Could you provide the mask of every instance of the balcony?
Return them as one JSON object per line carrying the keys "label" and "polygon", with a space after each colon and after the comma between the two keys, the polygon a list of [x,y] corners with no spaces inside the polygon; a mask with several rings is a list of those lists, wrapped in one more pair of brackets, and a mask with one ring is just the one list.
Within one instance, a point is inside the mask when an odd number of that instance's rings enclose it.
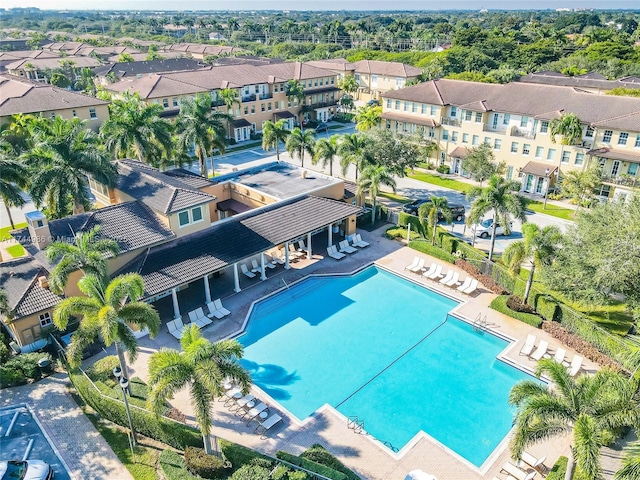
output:
{"label": "balcony", "polygon": [[254,94],[247,94],[249,95],[244,95],[240,98],[242,98],[242,102],[251,102],[256,100],[256,95]]}
{"label": "balcony", "polygon": [[610,184],[619,186],[623,186],[633,188],[640,188],[640,181],[637,177],[625,174],[617,176],[612,176],[602,175],[602,182]]}
{"label": "balcony", "polygon": [[584,140],[579,143],[578,142],[575,146],[579,148],[592,149],[593,145],[593,141],[589,140]]}
{"label": "balcony", "polygon": [[441,120],[441,124],[443,125],[459,127],[461,124],[460,120],[450,117],[442,117]]}
{"label": "balcony", "polygon": [[[512,127],[510,132],[510,136],[529,139],[535,139],[535,133],[528,131],[522,130],[517,127],[513,126],[515,127]],[[484,132],[484,127],[483,130]]]}
{"label": "balcony", "polygon": [[314,109],[329,107],[334,106],[338,103],[336,101],[334,98],[334,100],[312,103],[308,105],[310,107]]}
{"label": "balcony", "polygon": [[261,100],[269,99],[273,98],[273,94],[269,92],[265,92],[267,93],[260,93],[258,98]]}
{"label": "balcony", "polygon": [[498,125],[500,126],[493,127],[493,125],[488,124],[484,123],[482,127],[482,131],[485,132],[490,132],[494,133],[505,134],[506,132],[506,128],[502,125]]}

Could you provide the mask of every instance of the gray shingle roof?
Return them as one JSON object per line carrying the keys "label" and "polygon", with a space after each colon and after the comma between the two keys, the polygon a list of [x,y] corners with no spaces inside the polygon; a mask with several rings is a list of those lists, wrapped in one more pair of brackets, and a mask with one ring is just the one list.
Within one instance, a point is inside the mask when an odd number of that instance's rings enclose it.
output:
{"label": "gray shingle roof", "polygon": [[178,71],[193,70],[203,67],[197,60],[190,58],[169,58],[169,59],[127,62],[118,62],[98,67],[94,70],[97,75],[105,75],[112,71],[119,77],[124,77],[135,76],[141,74],[146,74],[164,72],[173,72]]}
{"label": "gray shingle roof", "polygon": [[38,276],[45,276],[49,273],[30,256],[0,264],[0,284],[7,293],[9,308],[14,311],[15,318],[24,317],[52,308],[63,298],[40,286],[38,280]]}
{"label": "gray shingle roof", "polygon": [[203,192],[192,186],[194,180],[184,181],[176,174],[167,174],[140,162],[125,159],[116,162],[119,174],[115,188],[140,201],[154,210],[165,214],[174,213],[180,210],[211,202],[217,198],[213,195]]}
{"label": "gray shingle roof", "polygon": [[235,216],[224,222],[220,222],[202,231],[178,239],[170,243],[153,248],[143,261],[129,266],[128,270],[136,271],[142,275],[145,283],[146,296],[151,296],[168,290],[174,287],[197,279],[207,274],[296,238],[358,213],[361,208],[346,203],[319,197],[307,196],[286,202],[272,205]]}
{"label": "gray shingle roof", "polygon": [[556,72],[538,72],[528,74],[519,78],[519,82],[540,84],[562,86],[567,86],[587,88],[594,88],[604,90],[610,90],[616,88],[640,88],[640,84],[636,83],[632,77],[627,77],[616,80],[608,80],[604,77],[596,73],[592,72],[579,76],[570,77]]}

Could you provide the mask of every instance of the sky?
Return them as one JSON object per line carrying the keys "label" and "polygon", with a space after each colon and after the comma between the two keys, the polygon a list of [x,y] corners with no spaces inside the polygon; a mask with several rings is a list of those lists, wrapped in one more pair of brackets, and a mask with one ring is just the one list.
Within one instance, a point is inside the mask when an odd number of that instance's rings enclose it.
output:
{"label": "sky", "polygon": [[626,9],[640,9],[640,2],[636,0],[449,0],[445,2],[429,0],[265,0],[244,0],[240,2],[213,0],[183,0],[179,2],[172,0],[111,0],[107,2],[102,0],[1,0],[0,8],[23,7],[36,7],[42,9],[81,9],[166,10],[256,10],[260,9],[271,10],[423,10],[462,9],[478,10],[482,8],[490,9],[544,9],[567,8]]}

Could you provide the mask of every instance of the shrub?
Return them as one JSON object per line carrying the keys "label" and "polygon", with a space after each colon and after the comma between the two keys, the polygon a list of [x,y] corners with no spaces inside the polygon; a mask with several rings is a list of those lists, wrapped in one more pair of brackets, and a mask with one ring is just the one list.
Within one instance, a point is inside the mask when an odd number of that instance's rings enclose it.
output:
{"label": "shrub", "polygon": [[4,388],[22,384],[25,383],[26,379],[20,371],[14,368],[11,368],[5,365],[0,365],[0,388]]}
{"label": "shrub", "polygon": [[450,172],[450,167],[447,165],[441,165],[436,168],[436,170],[437,172],[443,174],[449,174]]}
{"label": "shrub", "polygon": [[556,322],[543,322],[542,329],[549,334],[588,359],[602,366],[610,367],[616,370],[620,370],[621,366],[617,362],[598,350],[595,346],[583,339],[578,335],[570,332],[560,324]]}
{"label": "shrub", "polygon": [[403,212],[399,212],[398,221],[398,226],[406,228],[409,223],[411,224],[411,230],[416,232],[423,233],[423,227],[419,220],[417,216],[413,215]]}
{"label": "shrub", "polygon": [[24,384],[29,380],[40,380],[42,372],[37,362],[42,359],[46,359],[52,363],[52,357],[47,353],[41,353],[35,352],[30,353],[20,354],[9,358],[4,364],[0,366],[0,388]]}
{"label": "shrub", "polygon": [[[547,475],[546,480],[564,480],[568,462],[568,458],[564,456],[561,456],[554,465]],[[573,478],[575,480],[588,480],[584,474],[583,474],[578,465],[576,467]]]}
{"label": "shrub", "polygon": [[110,386],[115,386],[113,371],[115,367],[120,367],[118,356],[112,355],[103,358],[95,362],[86,372],[89,377],[95,382],[100,381],[105,383]]}
{"label": "shrub", "polygon": [[268,460],[268,458],[255,451],[240,445],[221,439],[220,438],[219,444],[225,458],[232,463],[233,467],[236,468],[242,465],[249,463],[254,459],[259,458],[264,458]]}
{"label": "shrub", "polygon": [[535,309],[529,305],[523,302],[522,298],[514,295],[510,295],[507,299],[506,304],[508,308],[514,311],[518,312],[522,312],[532,314],[536,314]]}
{"label": "shrub", "polygon": [[474,277],[487,288],[494,293],[498,295],[505,295],[509,292],[499,284],[491,277],[487,275],[482,274],[480,270],[476,266],[465,260],[459,259],[455,261],[455,265],[463,270],[470,275]]}
{"label": "shrub", "polygon": [[550,321],[554,321],[558,320],[560,312],[560,308],[558,302],[552,297],[548,295],[539,294],[534,296],[533,303],[535,306],[537,312],[546,320]]}
{"label": "shrub", "polygon": [[[395,227],[391,227],[385,232],[385,236],[389,239],[406,239],[407,235],[407,228]],[[420,234],[412,230],[411,230],[410,234],[411,240],[416,240],[420,238]]]}
{"label": "shrub", "polygon": [[230,480],[269,480],[270,470],[261,466],[253,465],[244,465],[236,471],[233,474],[230,478]]}
{"label": "shrub", "polygon": [[187,447],[184,454],[184,458],[187,469],[189,472],[197,476],[208,479],[213,479],[224,478],[228,476],[230,464],[226,465],[223,459],[215,456],[206,454],[204,450],[196,447]]}
{"label": "shrub", "polygon": [[[485,253],[480,250],[473,247],[464,242],[457,242],[457,250],[460,254],[462,259],[471,259],[480,261],[484,261],[487,258]],[[455,251],[451,252],[455,254]]]}
{"label": "shrub", "polygon": [[186,467],[185,461],[182,456],[172,450],[167,449],[162,451],[159,457],[159,464],[166,480],[199,480],[199,478],[189,473]]}
{"label": "shrub", "polygon": [[510,309],[507,305],[507,295],[502,295],[497,297],[491,302],[490,307],[491,308],[499,312],[528,324],[537,328],[539,328],[542,323],[542,318],[536,315],[531,314],[527,313],[514,311]]}
{"label": "shrub", "polygon": [[409,247],[418,251],[450,263],[454,263],[455,257],[449,253],[437,246],[432,246],[430,242],[426,241],[416,240],[418,241],[412,241],[409,243]]}
{"label": "shrub", "polygon": [[282,451],[278,451],[276,455],[278,458],[294,465],[299,466],[309,471],[313,472],[334,480],[347,480],[347,475],[334,469],[316,462],[295,456],[295,455]]}
{"label": "shrub", "polygon": [[335,457],[320,444],[314,444],[299,456],[326,466],[345,474],[349,480],[360,480],[359,476],[345,466]]}
{"label": "shrub", "polygon": [[174,407],[172,407],[166,412],[165,416],[166,416],[171,419],[181,423],[186,423],[186,417],[184,413]]}

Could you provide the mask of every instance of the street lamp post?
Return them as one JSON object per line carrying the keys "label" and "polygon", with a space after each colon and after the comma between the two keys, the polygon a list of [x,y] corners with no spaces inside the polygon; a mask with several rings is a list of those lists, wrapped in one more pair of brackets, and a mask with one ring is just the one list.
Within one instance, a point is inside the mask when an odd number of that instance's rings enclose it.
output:
{"label": "street lamp post", "polygon": [[545,191],[543,207],[543,209],[546,209],[548,192],[550,184],[550,169],[546,167],[545,172],[546,184]]}
{"label": "street lamp post", "polygon": [[118,366],[114,368],[113,373],[121,388],[130,429],[130,436],[128,436],[131,450],[132,454],[132,458],[134,458],[134,448],[137,444],[136,434],[134,429],[127,397],[126,391],[129,385],[129,381],[123,374],[122,369]]}

